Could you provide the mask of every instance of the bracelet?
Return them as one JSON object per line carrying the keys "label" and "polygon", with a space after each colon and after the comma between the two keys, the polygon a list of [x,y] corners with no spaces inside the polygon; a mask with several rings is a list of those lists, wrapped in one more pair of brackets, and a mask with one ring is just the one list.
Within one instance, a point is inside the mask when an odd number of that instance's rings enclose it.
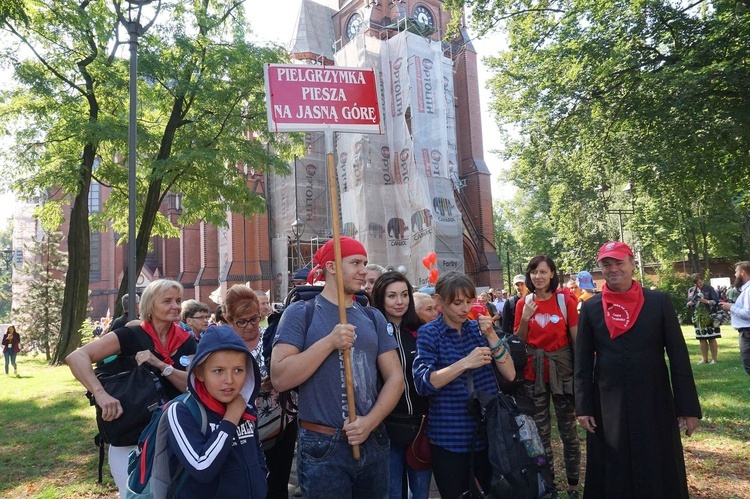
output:
{"label": "bracelet", "polygon": [[494,346],[490,347],[492,352],[493,351],[497,350],[502,346],[503,346],[507,348],[507,336],[502,337],[504,338],[499,338],[498,343]]}
{"label": "bracelet", "polygon": [[503,348],[501,352],[496,355],[493,356],[494,359],[497,360],[501,359],[508,351],[506,347],[504,345]]}

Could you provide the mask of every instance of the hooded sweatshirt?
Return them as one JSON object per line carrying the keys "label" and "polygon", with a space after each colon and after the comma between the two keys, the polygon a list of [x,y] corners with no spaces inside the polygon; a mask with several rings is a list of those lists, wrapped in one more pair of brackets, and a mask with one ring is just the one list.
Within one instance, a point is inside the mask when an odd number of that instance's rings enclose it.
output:
{"label": "hooded sweatshirt", "polygon": [[241,419],[239,425],[235,425],[207,407],[201,400],[196,391],[195,367],[203,363],[210,354],[222,350],[240,351],[247,354],[247,376],[240,393],[249,402],[246,413],[257,415],[254,403],[258,394],[261,379],[259,369],[241,338],[228,326],[212,327],[204,333],[188,371],[188,390],[206,409],[208,424],[205,436],[201,433],[200,422],[194,418],[185,404],[171,404],[167,411],[170,429],[169,442],[170,470],[175,473],[179,463],[188,471],[190,477],[179,498],[265,498],[267,491],[266,479],[267,470],[257,433],[255,420]]}

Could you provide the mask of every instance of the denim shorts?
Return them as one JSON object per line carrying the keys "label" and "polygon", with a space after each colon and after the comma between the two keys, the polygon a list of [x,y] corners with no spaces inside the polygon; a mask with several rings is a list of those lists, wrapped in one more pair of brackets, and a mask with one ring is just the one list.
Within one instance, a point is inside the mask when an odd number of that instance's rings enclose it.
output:
{"label": "denim shorts", "polygon": [[298,474],[303,498],[315,499],[327,497],[343,498],[384,499],[388,498],[389,478],[389,440],[382,423],[373,431],[365,442],[360,445],[360,460],[354,460],[352,452],[352,448],[339,430],[333,435],[326,435],[299,427],[297,458]]}

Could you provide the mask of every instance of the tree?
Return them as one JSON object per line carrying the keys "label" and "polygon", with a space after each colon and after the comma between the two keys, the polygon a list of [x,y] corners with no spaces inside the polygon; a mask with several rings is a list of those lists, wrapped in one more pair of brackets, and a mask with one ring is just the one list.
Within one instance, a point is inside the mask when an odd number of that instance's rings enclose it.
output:
{"label": "tree", "polygon": [[[162,202],[169,192],[183,192],[183,212],[179,222],[186,225],[200,219],[225,227],[227,209],[247,216],[265,211],[265,200],[247,188],[244,177],[237,173],[240,164],[263,171],[287,171],[287,164],[276,154],[290,151],[288,143],[279,143],[267,131],[263,63],[280,61],[283,53],[277,48],[256,47],[244,41],[244,25],[235,19],[242,19],[241,2],[216,2],[195,3],[193,11],[179,4],[167,8],[164,16],[169,22],[157,24],[144,40],[139,66],[149,84],[143,87],[144,99],[152,104],[142,122],[142,154],[148,157],[141,179],[146,193],[138,198],[141,205],[137,239],[137,274],[145,261],[150,237],[154,231],[169,234],[170,223],[158,213]],[[115,195],[110,200],[107,212],[125,213],[126,195]],[[120,297],[127,292],[127,274],[121,282],[115,313],[121,312]],[[184,30],[185,25],[196,27],[194,34]],[[125,221],[121,217],[115,224],[116,229]]]}
{"label": "tree", "polygon": [[[42,239],[33,238],[33,246],[27,248],[31,255],[19,273],[25,285],[25,290],[18,299],[19,307],[13,311],[13,315],[22,326],[24,333],[24,341],[34,350],[44,351],[47,361],[52,360],[52,346],[56,344],[59,335],[65,282],[62,277],[66,273],[67,263],[66,254],[59,250],[62,237],[62,233],[46,231]],[[23,279],[24,274],[28,279]]]}
{"label": "tree", "polygon": [[[104,231],[110,221],[114,230],[126,235],[127,171],[120,158],[127,147],[127,61],[117,56],[122,44],[116,16],[105,2],[40,1],[24,26],[6,19],[3,27],[15,40],[5,44],[4,57],[13,63],[19,88],[9,93],[0,113],[6,128],[14,134],[15,146],[8,155],[13,168],[6,172],[19,196],[31,196],[40,190],[53,194],[40,213],[50,229],[58,226],[62,203],[71,203],[68,239],[71,268],[67,274],[60,337],[53,361],[59,363],[80,344],[80,326],[86,315],[91,224]],[[257,47],[245,41],[244,18],[240,1],[217,0],[201,2],[169,4],[162,12],[159,23],[141,40],[139,98],[137,274],[144,262],[151,235],[175,235],[177,230],[158,210],[168,192],[183,193],[181,224],[201,219],[217,225],[226,225],[227,209],[247,215],[264,210],[264,201],[248,188],[237,166],[241,162],[261,171],[287,168],[278,155],[289,149],[288,143],[279,143],[266,131],[262,63],[280,61],[282,51],[275,47]],[[90,220],[87,197],[92,179],[114,189],[104,210]],[[22,60],[16,45],[20,42],[33,56]],[[120,296],[128,284],[122,281]]]}
{"label": "tree", "polygon": [[[0,323],[7,323],[11,322],[11,308],[12,298],[11,275],[11,271],[5,269],[3,261],[0,271]],[[12,240],[12,219],[4,230],[0,230],[0,250],[11,246]]]}
{"label": "tree", "polygon": [[[593,237],[613,233],[600,201],[593,192],[597,185],[623,186],[629,182],[636,188],[635,213],[624,221],[628,235],[650,254],[669,259],[681,254],[682,244],[690,253],[707,259],[716,254],[742,255],[748,250],[737,243],[737,234],[747,234],[747,205],[733,201],[750,181],[750,115],[747,111],[750,100],[748,57],[750,50],[743,42],[750,34],[746,2],[712,1],[683,2],[619,0],[500,1],[468,0],[464,4],[473,8],[475,27],[481,31],[500,29],[508,36],[509,47],[491,59],[493,106],[499,125],[518,127],[518,138],[508,143],[503,153],[516,161],[508,178],[522,188],[549,192],[549,213],[565,247],[578,249]],[[456,0],[446,3],[461,7],[465,2]],[[579,240],[570,239],[572,234],[586,236]]]}

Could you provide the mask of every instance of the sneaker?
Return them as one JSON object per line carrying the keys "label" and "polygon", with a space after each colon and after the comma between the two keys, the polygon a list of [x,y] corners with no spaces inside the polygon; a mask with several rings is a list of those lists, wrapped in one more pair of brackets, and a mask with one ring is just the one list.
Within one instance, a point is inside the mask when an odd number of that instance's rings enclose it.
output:
{"label": "sneaker", "polygon": [[704,360],[702,360],[697,363],[699,365],[705,364],[708,362]]}
{"label": "sneaker", "polygon": [[715,360],[711,360],[710,364],[717,364],[717,360],[713,359]]}

